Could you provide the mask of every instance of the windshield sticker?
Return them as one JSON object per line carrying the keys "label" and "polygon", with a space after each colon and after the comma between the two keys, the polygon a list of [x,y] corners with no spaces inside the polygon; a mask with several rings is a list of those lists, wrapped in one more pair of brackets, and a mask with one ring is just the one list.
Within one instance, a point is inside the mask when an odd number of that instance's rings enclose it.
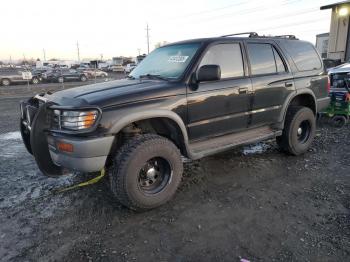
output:
{"label": "windshield sticker", "polygon": [[173,56],[170,56],[168,60],[168,62],[173,63],[185,63],[189,56],[184,56],[177,55]]}

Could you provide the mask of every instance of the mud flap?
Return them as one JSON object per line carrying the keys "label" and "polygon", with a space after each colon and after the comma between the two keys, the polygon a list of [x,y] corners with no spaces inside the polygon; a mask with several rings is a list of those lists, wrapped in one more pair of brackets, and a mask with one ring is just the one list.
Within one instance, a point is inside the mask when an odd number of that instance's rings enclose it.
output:
{"label": "mud flap", "polygon": [[21,117],[20,122],[20,130],[22,138],[23,141],[26,148],[29,153],[33,155],[32,148],[31,150],[30,137],[30,133],[29,131],[23,123],[23,119]]}
{"label": "mud flap", "polygon": [[[56,165],[52,160],[49,150],[47,139],[47,135],[45,131],[49,129],[49,122],[48,118],[47,109],[51,104],[47,103],[40,107],[35,115],[31,125],[30,138],[30,148],[32,152],[38,166],[40,170],[44,175],[52,177],[57,177],[65,174],[64,169]],[[25,137],[23,140],[25,141]]]}

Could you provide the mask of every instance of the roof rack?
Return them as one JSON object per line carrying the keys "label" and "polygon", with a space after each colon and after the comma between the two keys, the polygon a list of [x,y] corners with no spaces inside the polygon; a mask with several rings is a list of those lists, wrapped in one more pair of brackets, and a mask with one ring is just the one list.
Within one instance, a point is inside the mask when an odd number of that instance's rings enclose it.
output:
{"label": "roof rack", "polygon": [[244,33],[239,33],[224,35],[220,37],[227,37],[239,35],[250,35],[247,37],[259,37],[259,35],[255,32],[242,32]]}
{"label": "roof rack", "polygon": [[248,35],[249,38],[284,38],[289,39],[298,40],[295,35],[280,35],[274,36],[258,35],[258,33],[254,32],[242,32],[244,33],[239,33],[224,35],[220,37],[224,37],[236,36],[243,35]]}

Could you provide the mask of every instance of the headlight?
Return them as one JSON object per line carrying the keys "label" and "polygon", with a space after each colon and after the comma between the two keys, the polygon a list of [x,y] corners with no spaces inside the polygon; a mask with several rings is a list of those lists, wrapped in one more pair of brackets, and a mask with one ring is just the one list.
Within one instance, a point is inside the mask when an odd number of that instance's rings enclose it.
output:
{"label": "headlight", "polygon": [[98,110],[78,111],[77,111],[54,110],[54,120],[58,125],[59,129],[78,130],[87,129],[91,127],[95,124],[96,121],[98,116]]}

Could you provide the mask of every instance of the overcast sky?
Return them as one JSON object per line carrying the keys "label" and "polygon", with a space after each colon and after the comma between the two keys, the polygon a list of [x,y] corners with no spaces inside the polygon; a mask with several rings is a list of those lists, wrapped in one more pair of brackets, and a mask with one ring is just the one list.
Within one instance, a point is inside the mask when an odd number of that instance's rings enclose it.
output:
{"label": "overcast sky", "polygon": [[248,1],[236,0],[102,0],[95,1],[87,0],[61,0],[57,1],[39,0],[1,0],[0,60],[8,60],[11,55],[12,59],[31,58],[38,58],[43,59],[43,47],[46,51],[46,58],[77,59],[76,42],[79,41],[81,58],[99,58],[102,53],[104,58],[123,55],[128,56],[136,56],[140,48],[142,53],[147,53],[146,30],[146,22],[150,27],[150,46],[153,50],[155,43],[163,41],[172,42],[192,38],[216,36],[238,32],[255,31],[261,34],[294,34],[298,37],[315,43],[315,34],[328,32],[330,24],[330,10],[320,11],[319,6],[336,2],[336,0],[252,0]]}

